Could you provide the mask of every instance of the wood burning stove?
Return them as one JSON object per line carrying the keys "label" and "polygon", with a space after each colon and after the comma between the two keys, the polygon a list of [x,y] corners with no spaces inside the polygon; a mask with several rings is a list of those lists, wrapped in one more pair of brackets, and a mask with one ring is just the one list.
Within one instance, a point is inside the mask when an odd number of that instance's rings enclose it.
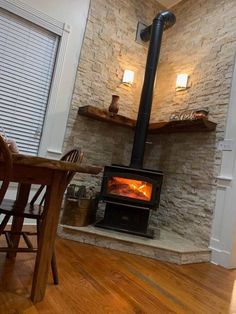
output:
{"label": "wood burning stove", "polygon": [[106,202],[106,208],[103,220],[96,224],[96,225],[101,227],[134,234],[152,238],[153,236],[153,231],[148,229],[148,224],[150,209],[156,210],[159,204],[163,176],[162,172],[114,165],[112,166],[106,166],[104,169],[104,173],[101,190],[101,195],[100,199]]}
{"label": "wood burning stove", "polygon": [[143,169],[143,160],[152,104],[153,90],[159,56],[160,52],[162,36],[164,30],[173,26],[176,20],[174,14],[169,11],[165,11],[158,14],[153,20],[153,24],[145,29],[142,34],[145,41],[150,39],[149,47],[146,65],[145,74],[136,126],[131,161],[129,167],[121,166],[105,166],[100,199],[106,202],[106,207],[103,221],[98,222],[95,226],[111,229],[153,238],[153,231],[148,229],[148,224],[150,209],[156,210],[159,204],[163,174],[159,171],[149,170]]}

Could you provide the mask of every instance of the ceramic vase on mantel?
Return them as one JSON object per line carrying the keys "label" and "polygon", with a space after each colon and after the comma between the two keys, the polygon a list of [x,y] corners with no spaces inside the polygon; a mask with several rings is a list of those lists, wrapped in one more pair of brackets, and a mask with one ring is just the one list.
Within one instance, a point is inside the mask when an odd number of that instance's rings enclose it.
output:
{"label": "ceramic vase on mantel", "polygon": [[108,109],[111,116],[114,116],[118,113],[119,109],[119,98],[121,98],[117,95],[112,95],[112,100],[110,105]]}

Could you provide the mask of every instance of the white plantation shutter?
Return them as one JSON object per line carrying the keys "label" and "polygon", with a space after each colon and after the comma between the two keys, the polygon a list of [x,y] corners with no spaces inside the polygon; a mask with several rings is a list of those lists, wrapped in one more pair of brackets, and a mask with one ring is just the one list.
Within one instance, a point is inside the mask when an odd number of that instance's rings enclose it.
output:
{"label": "white plantation shutter", "polygon": [[50,32],[34,24],[12,14],[4,10],[0,9],[0,126],[4,128],[7,137],[16,140],[17,145],[22,153],[36,155],[38,152],[45,115],[56,56],[59,38],[56,34]]}

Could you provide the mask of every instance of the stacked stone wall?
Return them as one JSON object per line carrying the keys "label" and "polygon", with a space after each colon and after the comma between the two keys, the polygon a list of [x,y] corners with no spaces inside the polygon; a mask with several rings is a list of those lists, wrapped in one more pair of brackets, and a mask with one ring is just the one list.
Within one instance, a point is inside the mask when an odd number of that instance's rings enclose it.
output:
{"label": "stacked stone wall", "polygon": [[[209,119],[217,123],[216,132],[206,133],[189,133],[152,136],[153,145],[147,153],[147,165],[163,170],[165,174],[161,208],[153,221],[160,223],[197,242],[207,245],[210,237],[211,227],[214,212],[216,195],[216,178],[219,174],[221,161],[221,152],[217,149],[219,141],[224,139],[224,134],[229,101],[236,48],[236,10],[235,1],[229,0],[206,1],[202,0],[189,0],[181,2],[172,9],[176,15],[177,21],[176,25],[165,33],[153,105],[152,116],[152,121],[168,120],[171,113],[200,108],[209,108]],[[189,74],[189,89],[181,92],[175,92],[176,74],[185,73]]]}

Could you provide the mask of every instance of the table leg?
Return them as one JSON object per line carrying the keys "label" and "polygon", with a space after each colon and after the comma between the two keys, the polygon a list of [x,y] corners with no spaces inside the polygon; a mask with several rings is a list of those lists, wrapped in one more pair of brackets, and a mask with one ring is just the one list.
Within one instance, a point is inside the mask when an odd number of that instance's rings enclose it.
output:
{"label": "table leg", "polygon": [[52,181],[51,186],[47,187],[45,203],[44,209],[45,213],[41,226],[41,235],[36,259],[31,295],[31,299],[34,303],[39,302],[44,298],[46,288],[48,273],[49,268],[51,263],[55,240],[57,228],[59,217],[66,179],[65,173],[59,171],[55,171]]}
{"label": "table leg", "polygon": [[[27,204],[31,186],[30,184],[20,183],[19,183],[17,191],[16,203],[16,205],[17,203],[16,210],[21,211],[19,212],[24,211],[25,208]],[[13,217],[13,219],[11,227],[11,231],[14,232],[21,232],[22,230],[24,219],[23,217]],[[11,238],[13,244],[16,249],[19,245],[20,235],[12,235]],[[16,257],[17,252],[8,252],[7,257]]]}

